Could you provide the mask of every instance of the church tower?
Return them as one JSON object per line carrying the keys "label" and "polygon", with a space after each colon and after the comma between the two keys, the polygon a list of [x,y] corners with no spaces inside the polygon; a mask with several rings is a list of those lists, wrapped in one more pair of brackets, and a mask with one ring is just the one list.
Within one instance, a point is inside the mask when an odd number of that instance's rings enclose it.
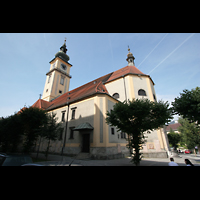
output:
{"label": "church tower", "polygon": [[46,80],[42,97],[42,99],[47,101],[49,102],[61,95],[69,91],[69,83],[71,78],[70,73],[70,68],[73,66],[69,63],[68,62],[70,58],[66,53],[67,52],[66,45],[66,40],[65,40],[63,45],[60,47],[60,51],[55,54],[55,58],[54,58],[49,62],[50,64],[50,69],[48,73],[46,75]]}

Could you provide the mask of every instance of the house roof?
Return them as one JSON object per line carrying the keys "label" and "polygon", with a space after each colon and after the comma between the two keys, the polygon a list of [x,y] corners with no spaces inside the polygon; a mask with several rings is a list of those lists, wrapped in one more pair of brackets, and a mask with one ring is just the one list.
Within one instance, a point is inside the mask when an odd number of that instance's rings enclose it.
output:
{"label": "house roof", "polygon": [[38,99],[32,106],[33,107],[37,107],[43,109],[44,109],[48,108],[51,104],[51,102],[48,102],[42,99]]}
{"label": "house roof", "polygon": [[62,95],[50,102],[44,101],[46,100],[39,99],[31,106],[33,107],[37,107],[48,110],[52,110],[54,109],[68,104],[85,98],[92,95],[99,93],[106,94],[110,95],[109,94],[106,88],[103,83],[113,74],[111,73],[106,75],[92,81],[75,89],[63,94],[64,95]]}
{"label": "house roof", "polygon": [[166,131],[170,131],[170,128],[172,128],[172,130],[177,130],[178,127],[182,125],[179,123],[174,123],[176,124],[171,124],[167,126],[166,127]]}
{"label": "house roof", "polygon": [[147,75],[142,72],[137,68],[134,66],[127,66],[125,67],[120,69],[114,72],[113,73],[110,77],[106,82],[107,83],[122,77],[130,74],[136,75],[147,76],[150,78],[153,83],[154,85],[154,83],[150,76]]}
{"label": "house roof", "polygon": [[79,124],[78,126],[73,129],[74,130],[80,130],[78,131],[83,130],[93,130],[94,129],[90,123],[86,122],[86,123]]}
{"label": "house roof", "polygon": [[95,94],[99,94],[100,93],[110,95],[106,88],[104,84],[116,79],[120,78],[123,76],[130,74],[135,74],[139,75],[148,76],[143,73],[134,66],[127,66],[114,72],[110,73],[92,81],[77,88],[68,92],[67,92],[60,96],[56,98],[50,102],[44,101],[46,100],[38,99],[32,106],[32,107],[36,107],[48,110],[52,110],[66,105],[70,103],[75,102],[93,95]]}

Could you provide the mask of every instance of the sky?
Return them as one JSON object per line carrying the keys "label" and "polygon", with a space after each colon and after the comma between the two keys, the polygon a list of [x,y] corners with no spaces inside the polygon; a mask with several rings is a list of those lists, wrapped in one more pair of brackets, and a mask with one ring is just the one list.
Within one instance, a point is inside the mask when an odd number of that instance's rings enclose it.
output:
{"label": "sky", "polygon": [[63,44],[66,36],[67,54],[70,58],[69,63],[73,65],[70,72],[71,77],[69,91],[95,79],[124,67],[128,64],[126,60],[128,52],[128,45],[135,58],[135,66],[145,74],[150,75],[155,84],[155,88],[157,99],[160,100],[171,102],[185,89],[190,90],[200,85],[200,33],[0,33],[0,92],[1,96],[0,101],[0,117],[5,117],[13,114],[25,106],[32,106],[39,98],[39,94],[43,94],[43,91],[46,79],[46,74],[50,68],[49,62],[53,59],[55,55]]}

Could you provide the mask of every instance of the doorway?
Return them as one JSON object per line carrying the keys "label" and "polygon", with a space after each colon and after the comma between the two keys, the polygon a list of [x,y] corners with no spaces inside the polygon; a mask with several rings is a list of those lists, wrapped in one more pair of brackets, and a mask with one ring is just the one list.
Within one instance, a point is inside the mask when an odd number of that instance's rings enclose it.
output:
{"label": "doorway", "polygon": [[89,153],[90,147],[90,134],[82,134],[82,140],[83,138],[82,143],[82,152],[86,152]]}

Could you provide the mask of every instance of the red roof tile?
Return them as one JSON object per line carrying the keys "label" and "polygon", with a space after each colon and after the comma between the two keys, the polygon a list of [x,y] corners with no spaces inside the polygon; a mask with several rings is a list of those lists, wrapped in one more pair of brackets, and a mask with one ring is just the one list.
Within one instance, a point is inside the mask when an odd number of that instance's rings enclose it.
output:
{"label": "red roof tile", "polygon": [[66,103],[71,103],[85,98],[94,94],[101,93],[109,94],[104,84],[115,79],[119,78],[124,75],[131,74],[138,74],[148,76],[144,74],[134,66],[127,66],[123,68],[114,72],[108,74],[90,82],[77,88],[66,93],[65,93],[57,98],[50,102],[45,101],[41,99],[37,100],[32,106],[41,108],[49,110],[53,110],[54,109],[63,106],[68,104]]}
{"label": "red roof tile", "polygon": [[112,73],[114,74],[110,75],[112,76],[106,81],[109,82],[113,80],[117,79],[125,75],[132,74],[134,74],[147,75],[143,73],[138,69],[134,66],[127,66],[125,67],[120,69]]}
{"label": "red roof tile", "polygon": [[33,107],[37,107],[43,109],[47,109],[51,104],[51,102],[48,102],[42,99],[38,99],[32,106]]}
{"label": "red roof tile", "polygon": [[172,128],[172,130],[177,130],[178,127],[182,125],[179,123],[174,123],[176,124],[171,124],[166,127],[166,131],[170,131],[170,128]]}
{"label": "red roof tile", "polygon": [[108,94],[108,92],[106,88],[103,83],[113,74],[111,73],[97,79],[90,82],[77,88],[66,93],[57,98],[50,102],[45,101],[41,99],[38,100],[31,106],[36,107],[42,108],[45,109],[50,110],[63,106],[68,104],[66,103],[71,103],[83,98],[87,97],[96,93],[104,93]]}

